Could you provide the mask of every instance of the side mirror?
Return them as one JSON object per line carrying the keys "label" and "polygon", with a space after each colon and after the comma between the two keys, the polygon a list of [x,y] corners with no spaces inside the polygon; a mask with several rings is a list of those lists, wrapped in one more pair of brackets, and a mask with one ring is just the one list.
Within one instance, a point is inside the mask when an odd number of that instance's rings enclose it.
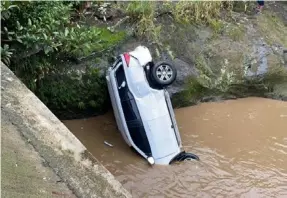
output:
{"label": "side mirror", "polygon": [[124,80],[118,89],[122,89],[121,88],[126,86],[126,82]]}

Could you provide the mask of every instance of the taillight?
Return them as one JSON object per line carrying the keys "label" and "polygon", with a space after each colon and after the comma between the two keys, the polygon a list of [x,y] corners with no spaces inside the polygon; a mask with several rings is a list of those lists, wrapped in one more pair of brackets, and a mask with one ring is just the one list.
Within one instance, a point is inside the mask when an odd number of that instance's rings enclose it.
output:
{"label": "taillight", "polygon": [[129,66],[130,60],[130,55],[128,53],[124,53],[124,56],[127,66]]}

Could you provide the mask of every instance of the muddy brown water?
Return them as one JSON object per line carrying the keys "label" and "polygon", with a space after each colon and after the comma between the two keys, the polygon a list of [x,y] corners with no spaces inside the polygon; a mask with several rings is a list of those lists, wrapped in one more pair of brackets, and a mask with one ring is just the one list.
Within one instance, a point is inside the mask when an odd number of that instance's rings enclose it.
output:
{"label": "muddy brown water", "polygon": [[[206,103],[190,107],[175,110],[176,117],[185,150],[199,155],[201,162],[189,161],[178,163],[168,166],[149,166],[146,161],[128,147],[117,130],[112,111],[105,115],[87,119],[63,121],[66,126],[72,131],[87,148],[124,186],[135,197],[255,197],[287,197],[287,102],[258,98],[247,98],[214,103]],[[105,146],[104,141],[111,143],[113,147]]]}

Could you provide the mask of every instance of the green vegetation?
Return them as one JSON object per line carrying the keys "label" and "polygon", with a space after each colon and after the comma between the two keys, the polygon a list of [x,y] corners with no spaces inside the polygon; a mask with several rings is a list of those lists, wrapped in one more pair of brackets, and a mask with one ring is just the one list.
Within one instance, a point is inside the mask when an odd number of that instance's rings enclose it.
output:
{"label": "green vegetation", "polygon": [[[69,74],[64,74],[50,75],[40,81],[41,85],[38,90],[39,96],[49,107],[52,111],[59,112],[64,111],[73,113],[74,112],[83,111],[92,109],[97,111],[97,113],[102,112],[106,108],[108,97],[105,79],[101,77],[97,69],[89,67],[84,73],[78,71],[74,71]],[[95,112],[92,113],[95,114]]]}
{"label": "green vegetation", "polygon": [[255,5],[256,7],[256,2],[252,1],[234,1],[232,7],[233,7],[232,10],[236,12],[243,12],[247,14],[251,14],[254,10],[253,11],[254,7]]}
{"label": "green vegetation", "polygon": [[161,26],[157,18],[162,15],[167,14],[171,16],[176,22],[186,24],[186,23],[191,24],[199,25],[206,24],[210,24],[216,31],[220,32],[223,26],[223,24],[219,21],[221,14],[222,10],[231,11],[233,7],[233,1],[212,1],[208,2],[202,1],[179,1],[173,2],[169,1],[162,3],[154,1],[135,1],[127,3],[125,2],[121,3],[119,7],[124,10],[131,20],[135,23],[137,35],[146,37],[150,41],[157,43],[158,45],[162,45],[162,41],[160,39],[161,30]]}
{"label": "green vegetation", "polygon": [[[264,37],[268,44],[282,44],[286,46],[286,28],[280,19],[272,13],[267,11],[253,19],[247,16],[255,3],[246,1],[168,1],[161,2],[153,1],[135,1],[127,2],[119,1],[115,4],[100,1],[96,2],[90,2],[92,15],[88,16],[84,13],[87,3],[82,1],[29,1],[25,2],[15,1],[2,1],[1,6],[1,60],[10,67],[23,82],[57,115],[64,113],[75,114],[86,112],[93,112],[98,113],[104,110],[108,100],[106,84],[97,66],[105,64],[104,56],[109,57],[115,47],[129,35],[128,31],[116,31],[125,28],[118,25],[122,19],[129,19],[128,24],[138,38],[142,38],[152,45],[153,55],[159,56],[166,53],[172,58],[179,58],[195,66],[199,73],[198,77],[189,79],[186,85],[186,89],[179,98],[182,104],[189,104],[207,96],[245,95],[252,91],[256,93],[274,88],[278,78],[281,83],[287,74],[275,69],[263,79],[245,79],[246,68],[250,66],[255,71],[259,64],[256,55],[253,54],[254,37]],[[268,66],[276,68],[282,65],[277,53],[268,56]],[[256,35],[250,35],[249,30],[249,24],[254,24]],[[110,7],[114,9],[115,13],[119,12],[120,17],[106,12]],[[109,17],[108,27],[102,23],[106,20],[105,16]],[[104,17],[98,17],[99,13],[103,13]],[[95,16],[99,20],[94,20]]]}
{"label": "green vegetation", "polygon": [[215,1],[217,2],[211,1],[179,1],[174,7],[173,13],[174,13],[175,18],[178,22],[191,23],[206,23],[210,22],[210,20],[217,18],[219,18],[220,14],[224,5],[224,1]]}
{"label": "green vegetation", "polygon": [[282,20],[280,20],[278,16],[274,13],[268,12],[264,12],[258,19],[258,28],[259,30],[265,38],[268,43],[276,42],[277,43],[281,43],[285,46],[287,46],[287,37],[285,36],[287,33],[287,29]]}
{"label": "green vegetation", "polygon": [[219,99],[224,99],[246,97],[251,96],[266,97],[270,97],[279,99],[286,98],[287,94],[286,92],[287,80],[287,71],[285,67],[279,63],[274,65],[270,65],[271,67],[264,76],[245,77],[248,68],[244,64],[239,72],[228,70],[228,63],[225,59],[219,75],[215,75],[210,69],[207,69],[208,66],[205,61],[201,56],[196,62],[196,66],[199,72],[199,76],[189,78],[186,84],[185,90],[175,95],[173,99],[173,103],[174,107],[182,107],[192,105],[197,103],[200,101],[211,101]]}
{"label": "green vegetation", "polygon": [[227,34],[232,40],[237,41],[241,40],[244,36],[245,31],[243,25],[240,25],[232,27],[228,30]]}
{"label": "green vegetation", "polygon": [[[105,85],[102,80],[96,69],[89,69],[81,68],[86,73],[79,77],[75,77],[72,66],[74,60],[85,57],[95,53],[99,55],[112,48],[125,37],[125,32],[118,32],[112,33],[106,28],[81,24],[77,20],[75,16],[80,11],[75,9],[85,3],[78,2],[48,1],[29,1],[25,2],[1,1],[1,60],[10,67],[23,82],[51,109],[56,110],[66,110],[72,113],[91,108],[96,112],[100,111],[106,100]],[[97,64],[93,60],[91,64]],[[57,111],[53,112],[57,115]]]}
{"label": "green vegetation", "polygon": [[130,17],[131,21],[132,22],[136,24],[136,34],[139,36],[143,36],[147,38],[148,40],[152,41],[159,42],[159,39],[160,25],[156,25],[155,22],[156,6],[157,2],[147,1],[132,1],[134,2],[130,2],[127,4],[126,2],[119,5],[120,8],[124,10],[126,14]]}
{"label": "green vegetation", "polygon": [[214,35],[217,35],[222,33],[224,29],[224,24],[221,20],[217,20],[211,19],[209,22],[209,26],[213,29],[214,33]]}
{"label": "green vegetation", "polygon": [[188,90],[187,88],[187,93],[189,94],[193,94],[194,92],[194,88],[195,86],[197,90],[199,86],[200,87],[206,91],[208,90],[212,90],[217,93],[223,93],[227,92],[230,86],[235,83],[240,83],[239,80],[240,78],[233,72],[235,71],[230,71],[229,63],[227,59],[221,61],[221,67],[219,74],[215,74],[210,68],[209,64],[207,63],[205,58],[201,55],[196,60],[195,66],[199,72],[199,75],[195,83],[194,79],[190,79],[187,84]]}

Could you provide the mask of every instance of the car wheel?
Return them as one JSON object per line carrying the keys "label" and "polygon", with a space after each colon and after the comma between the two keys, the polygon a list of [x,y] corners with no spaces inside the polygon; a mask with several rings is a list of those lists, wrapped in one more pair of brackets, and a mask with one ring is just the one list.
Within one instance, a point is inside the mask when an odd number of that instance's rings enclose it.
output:
{"label": "car wheel", "polygon": [[170,164],[177,161],[177,162],[186,161],[194,160],[198,161],[200,160],[198,156],[192,153],[188,153],[184,151],[180,153],[176,156],[176,157],[171,160]]}
{"label": "car wheel", "polygon": [[199,157],[196,155],[192,153],[185,153],[184,158],[183,156],[183,161],[186,161],[195,160],[199,161]]}
{"label": "car wheel", "polygon": [[151,70],[151,74],[152,78],[156,83],[157,84],[161,86],[167,86],[171,84],[175,81],[177,74],[177,72],[175,68],[171,63],[166,62],[162,61],[164,62],[159,62],[154,65]]}

